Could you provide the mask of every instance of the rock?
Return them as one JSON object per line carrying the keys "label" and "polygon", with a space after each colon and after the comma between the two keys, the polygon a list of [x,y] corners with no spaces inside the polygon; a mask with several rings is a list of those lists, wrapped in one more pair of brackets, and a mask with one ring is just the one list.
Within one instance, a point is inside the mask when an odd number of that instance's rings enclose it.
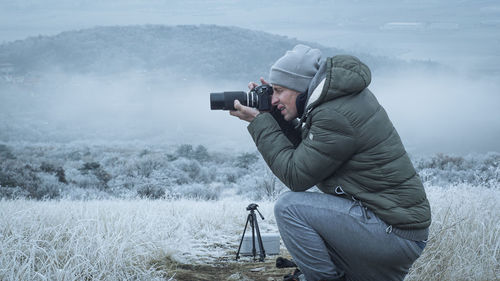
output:
{"label": "rock", "polygon": [[250,269],[251,272],[262,272],[266,270],[266,268],[264,267],[260,267],[256,268]]}
{"label": "rock", "polygon": [[235,273],[231,275],[225,280],[240,280],[241,276],[241,273]]}
{"label": "rock", "polygon": [[238,272],[229,276],[226,280],[230,281],[234,280],[235,281],[253,281],[253,279],[251,279],[244,275]]}

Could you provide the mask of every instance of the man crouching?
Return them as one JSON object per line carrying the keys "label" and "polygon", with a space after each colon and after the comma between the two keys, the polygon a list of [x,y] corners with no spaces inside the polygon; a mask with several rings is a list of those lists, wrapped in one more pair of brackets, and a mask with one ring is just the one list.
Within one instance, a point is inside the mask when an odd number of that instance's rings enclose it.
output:
{"label": "man crouching", "polygon": [[[256,109],[241,105],[237,100],[230,114],[250,123],[248,129],[259,151],[271,170],[291,191],[281,195],[274,207],[277,224],[284,243],[300,270],[295,277],[310,280],[403,280],[412,264],[421,254],[426,244],[431,217],[430,207],[422,183],[409,158],[398,134],[385,111],[368,87],[371,81],[370,69],[354,56],[342,55],[321,59],[321,52],[304,45],[298,45],[274,63],[270,70],[269,81],[273,88],[272,102],[273,112],[260,112]],[[323,192],[304,192],[315,185]],[[253,89],[258,85],[251,81],[248,88]],[[261,84],[268,83],[261,77]]]}

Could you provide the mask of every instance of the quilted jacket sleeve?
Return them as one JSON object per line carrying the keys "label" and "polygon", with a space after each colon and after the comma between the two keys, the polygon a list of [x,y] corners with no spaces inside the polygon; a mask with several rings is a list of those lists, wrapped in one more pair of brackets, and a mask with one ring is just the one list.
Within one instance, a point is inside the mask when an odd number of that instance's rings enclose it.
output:
{"label": "quilted jacket sleeve", "polygon": [[354,131],[345,117],[335,112],[329,111],[324,108],[318,107],[313,112],[308,134],[296,148],[286,137],[273,117],[268,113],[259,114],[249,125],[248,129],[259,151],[274,174],[288,187],[293,191],[304,191],[315,185],[334,173],[355,151]]}

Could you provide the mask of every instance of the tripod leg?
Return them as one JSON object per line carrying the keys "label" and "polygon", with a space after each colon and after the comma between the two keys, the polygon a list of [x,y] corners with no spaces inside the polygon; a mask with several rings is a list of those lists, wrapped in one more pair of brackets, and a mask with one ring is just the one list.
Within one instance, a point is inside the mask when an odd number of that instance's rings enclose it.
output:
{"label": "tripod leg", "polygon": [[242,244],[245,234],[248,224],[251,219],[251,215],[249,214],[247,217],[246,223],[244,229],[241,240],[240,241],[240,242],[237,253],[236,254],[236,260],[240,259],[239,258],[239,255]]}
{"label": "tripod leg", "polygon": [[252,251],[254,262],[256,258],[255,235],[255,227],[254,223],[256,222],[256,217],[254,212],[252,209],[250,216],[249,214],[250,218],[251,222],[250,222],[252,229]]}
{"label": "tripod leg", "polygon": [[265,257],[266,257],[265,250],[264,248],[262,239],[258,225],[257,220],[255,213],[254,212],[253,217],[254,221],[256,230],[257,232],[257,236],[260,248],[260,261],[264,261]]}

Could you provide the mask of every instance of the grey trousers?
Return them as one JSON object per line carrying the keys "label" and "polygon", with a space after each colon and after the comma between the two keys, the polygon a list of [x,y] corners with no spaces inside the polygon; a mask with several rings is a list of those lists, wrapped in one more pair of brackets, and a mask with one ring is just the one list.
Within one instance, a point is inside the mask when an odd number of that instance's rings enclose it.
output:
{"label": "grey trousers", "polygon": [[367,210],[357,202],[329,194],[313,192],[286,192],[280,196],[274,207],[275,216],[282,240],[297,265],[308,281],[337,278],[340,274],[345,273],[346,280],[403,280],[412,264],[420,255],[423,249],[414,241],[404,239],[393,233],[386,233],[388,225],[381,220],[372,212]]}

